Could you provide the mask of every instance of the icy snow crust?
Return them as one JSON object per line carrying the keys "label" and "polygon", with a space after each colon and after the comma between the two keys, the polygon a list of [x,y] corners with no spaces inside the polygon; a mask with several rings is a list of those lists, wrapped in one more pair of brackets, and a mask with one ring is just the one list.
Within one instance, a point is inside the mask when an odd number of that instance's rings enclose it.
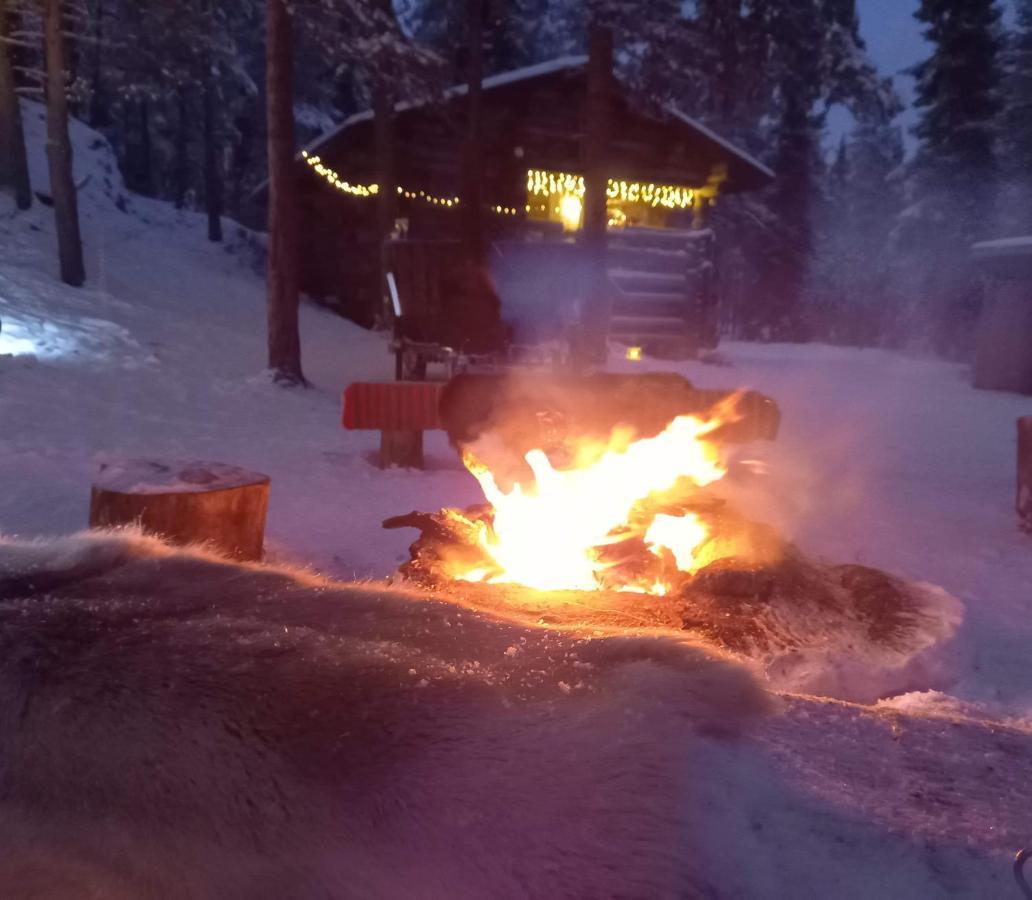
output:
{"label": "icy snow crust", "polygon": [[106,458],[100,461],[99,471],[93,482],[94,486],[106,490],[121,493],[146,494],[191,493],[224,490],[263,482],[266,478],[260,473],[252,472],[221,463],[192,460],[151,460]]}
{"label": "icy snow crust", "polygon": [[[698,820],[705,878],[726,897],[1005,897],[1011,895],[1010,854],[1029,837],[1032,689],[1032,546],[1014,523],[1014,420],[1032,413],[1029,397],[972,390],[964,367],[885,352],[818,346],[729,344],[719,350],[724,365],[686,364],[677,368],[702,387],[751,386],[775,396],[785,416],[778,442],[741,450],[769,474],[729,481],[730,498],[749,516],[775,524],[812,556],[875,566],[956,596],[966,608],[952,651],[949,694],[916,691],[876,708],[797,697],[742,744],[703,743],[682,760],[698,781],[684,799]],[[38,203],[29,214],[15,214],[7,196],[0,194],[0,314],[9,343],[0,335],[0,532],[28,537],[73,533],[86,524],[89,486],[101,460],[113,456],[215,459],[272,475],[269,533],[272,560],[311,566],[334,578],[387,577],[405,557],[410,535],[380,530],[380,520],[403,511],[477,503],[479,491],[438,434],[427,435],[427,472],[379,471],[370,464],[379,436],[339,429],[339,392],[348,381],[392,378],[385,340],[310,305],[301,310],[306,372],[315,387],[307,392],[276,389],[264,375],[264,286],[255,269],[255,238],[230,224],[226,247],[207,244],[202,216],[126,194],[103,139],[76,124],[73,130],[90,282],[77,292],[57,282],[52,212]],[[41,109],[25,103],[35,186],[45,185]],[[96,555],[67,547],[69,567]]]}

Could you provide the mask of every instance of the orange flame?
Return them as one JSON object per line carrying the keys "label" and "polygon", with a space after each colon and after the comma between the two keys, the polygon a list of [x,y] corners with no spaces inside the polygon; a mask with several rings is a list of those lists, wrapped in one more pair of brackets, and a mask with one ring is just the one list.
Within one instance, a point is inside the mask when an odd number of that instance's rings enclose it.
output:
{"label": "orange flame", "polygon": [[[468,452],[463,460],[494,509],[493,527],[482,523],[479,543],[497,567],[490,571],[483,567],[455,574],[461,580],[516,583],[542,590],[596,590],[610,563],[600,557],[600,549],[638,533],[656,556],[669,549],[680,572],[693,572],[693,553],[707,538],[707,528],[697,516],[656,515],[647,526],[631,523],[635,509],[652,494],[670,490],[683,478],[700,487],[716,481],[726,474],[715,445],[704,437],[721,423],[681,415],[656,437],[634,441],[629,430],[615,431],[608,444],[580,447],[573,468],[556,470],[542,450],[533,450],[524,457],[534,475],[534,485],[527,490],[517,482],[509,493],[500,489],[492,472]],[[623,589],[665,595],[671,586],[652,577],[646,583],[626,585]]]}

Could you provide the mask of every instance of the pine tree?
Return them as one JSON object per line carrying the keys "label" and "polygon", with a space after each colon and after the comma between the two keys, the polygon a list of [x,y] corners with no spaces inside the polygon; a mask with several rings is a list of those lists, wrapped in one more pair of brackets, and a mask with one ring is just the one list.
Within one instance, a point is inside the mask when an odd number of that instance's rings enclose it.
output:
{"label": "pine tree", "polygon": [[808,290],[808,304],[816,315],[817,336],[828,341],[866,346],[894,342],[899,297],[887,238],[902,207],[902,193],[897,175],[903,162],[902,132],[888,116],[873,115],[859,120],[848,139],[841,144],[834,164],[830,170],[818,209],[816,250]]}
{"label": "pine tree", "polygon": [[296,150],[294,111],[294,43],[296,31],[327,59],[335,61],[338,75],[349,71],[363,80],[370,94],[391,80],[398,95],[418,97],[419,86],[427,82],[427,72],[436,70],[439,60],[432,54],[412,45],[402,32],[390,5],[378,0],[266,0],[266,81],[269,183],[269,252],[267,272],[267,300],[269,367],[278,383],[289,385],[307,384],[302,371],[299,326],[298,216],[294,157]]}
{"label": "pine tree", "polygon": [[79,220],[77,189],[74,181],[72,148],[69,133],[69,118],[66,88],[68,76],[66,61],[64,7],[62,0],[43,0],[43,26],[47,84],[47,154],[58,244],[61,280],[72,286],[82,286],[86,280]]}
{"label": "pine tree", "polygon": [[294,163],[295,151],[292,64],[292,17],[285,0],[267,0],[267,16],[266,20],[269,188],[269,243],[267,293],[269,366],[276,381],[286,386],[306,384],[302,371],[298,313],[299,297],[298,218]]}
{"label": "pine tree", "polygon": [[996,141],[1000,109],[1001,53],[1000,11],[995,0],[923,0],[915,16],[926,25],[925,35],[934,47],[931,57],[914,68],[916,79],[916,104],[922,114],[916,132],[920,142],[909,180],[910,206],[902,213],[898,245],[913,270],[915,296],[914,323],[937,350],[953,355],[968,353],[973,323],[978,311],[978,292],[968,259],[972,242],[991,236],[997,223],[995,205],[999,175]]}
{"label": "pine tree", "polygon": [[0,0],[0,186],[10,186],[13,190],[17,208],[25,211],[31,206],[32,198],[22,121],[12,58],[13,40],[10,36],[10,16],[9,0]]}
{"label": "pine tree", "polygon": [[[570,12],[561,0],[485,0],[483,16],[485,24],[483,43],[484,69],[486,74],[508,71],[552,58],[575,49],[583,50],[583,35],[578,42],[570,37]],[[448,82],[461,84],[465,79],[466,39],[464,25],[467,14],[466,0],[412,0],[406,13],[415,40],[430,47],[444,59]]]}
{"label": "pine tree", "polygon": [[713,220],[721,232],[724,259],[739,259],[732,277],[746,286],[741,296],[749,298],[749,308],[736,310],[733,317],[740,336],[805,338],[808,328],[801,304],[814,244],[814,207],[820,202],[821,130],[829,107],[844,103],[856,113],[868,109],[894,114],[900,105],[890,81],[880,78],[866,56],[853,0],[697,0],[691,5],[607,0],[621,15],[625,37],[620,57],[634,56],[627,46],[653,48],[637,57],[642,61],[637,85],[663,102],[673,103],[703,120],[772,166],[779,177],[765,195],[723,198]]}
{"label": "pine tree", "polygon": [[1003,119],[1004,127],[1005,175],[1011,187],[1004,219],[1009,227],[1024,234],[1032,233],[1032,0],[1015,0],[1016,12],[1016,25],[1007,54],[1006,106]]}

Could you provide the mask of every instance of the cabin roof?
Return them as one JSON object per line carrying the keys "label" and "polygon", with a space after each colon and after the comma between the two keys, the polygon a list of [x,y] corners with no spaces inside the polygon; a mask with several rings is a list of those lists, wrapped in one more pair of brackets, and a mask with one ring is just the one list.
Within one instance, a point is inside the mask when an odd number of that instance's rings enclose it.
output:
{"label": "cabin roof", "polygon": [[[689,115],[670,105],[662,108],[660,115],[647,115],[636,109],[635,115],[671,127],[688,135],[694,141],[705,146],[710,156],[726,159],[729,176],[724,191],[729,192],[748,190],[766,186],[776,177],[773,171],[748,153]],[[563,74],[586,72],[588,57],[584,55],[570,55],[486,77],[483,82],[484,93],[507,86]],[[345,137],[347,132],[355,127],[373,121],[373,110],[364,110],[348,117],[334,128],[315,139],[303,148],[304,152],[311,154]],[[429,106],[429,101],[401,101],[394,106],[395,114],[402,114]],[[445,102],[468,94],[468,84],[459,84],[446,89],[442,95]]]}
{"label": "cabin roof", "polygon": [[[537,64],[485,77],[481,88],[486,91],[499,87],[563,71],[577,69],[585,66],[588,58],[584,55],[570,55]],[[310,153],[348,129],[360,123],[371,121],[375,115],[371,108],[351,115],[334,128],[315,139],[302,149]],[[402,101],[395,104],[394,109],[395,113],[402,113],[428,105],[427,101]],[[444,90],[443,99],[447,100],[463,96],[468,92],[468,84],[458,84]]]}

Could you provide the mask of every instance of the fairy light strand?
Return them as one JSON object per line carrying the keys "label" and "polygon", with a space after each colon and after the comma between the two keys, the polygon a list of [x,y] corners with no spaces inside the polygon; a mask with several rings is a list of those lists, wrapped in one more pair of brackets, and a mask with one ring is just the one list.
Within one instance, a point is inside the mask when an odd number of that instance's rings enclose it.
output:
{"label": "fairy light strand", "polygon": [[[698,192],[688,187],[609,179],[607,186],[607,199],[669,209],[685,209],[694,207]],[[583,199],[585,192],[584,177],[579,175],[530,168],[527,173],[527,191],[530,196],[547,198],[568,195]],[[334,170],[322,162],[319,156],[302,151],[303,158],[312,170],[340,192],[359,197],[376,197],[380,191],[377,183],[361,184],[346,181]],[[422,190],[396,186],[396,192],[401,197],[443,207],[453,207],[462,203],[459,196],[438,196]],[[495,204],[487,206],[490,211],[500,215],[516,216],[521,212],[518,207]],[[528,203],[522,211],[530,212],[531,208]]]}
{"label": "fairy light strand", "polygon": [[[694,206],[696,193],[693,189],[681,186],[655,184],[647,182],[630,182],[619,179],[609,179],[607,186],[607,199],[631,203],[641,203],[648,206],[672,209],[685,209]],[[583,200],[586,190],[583,176],[567,173],[533,169],[527,172],[527,190],[530,195],[542,197],[561,196],[573,196]]]}
{"label": "fairy light strand", "polygon": [[[307,151],[302,151],[302,157],[312,170],[340,192],[359,197],[373,197],[379,194],[379,185],[375,183],[369,184],[355,184],[344,179],[334,170],[322,162],[319,156],[310,155]],[[460,204],[461,198],[457,196],[447,197],[434,195],[426,191],[397,186],[396,193],[402,198],[421,201],[431,205],[446,207],[453,207]],[[518,208],[501,205],[490,205],[489,210],[498,214],[514,216],[518,214]]]}

